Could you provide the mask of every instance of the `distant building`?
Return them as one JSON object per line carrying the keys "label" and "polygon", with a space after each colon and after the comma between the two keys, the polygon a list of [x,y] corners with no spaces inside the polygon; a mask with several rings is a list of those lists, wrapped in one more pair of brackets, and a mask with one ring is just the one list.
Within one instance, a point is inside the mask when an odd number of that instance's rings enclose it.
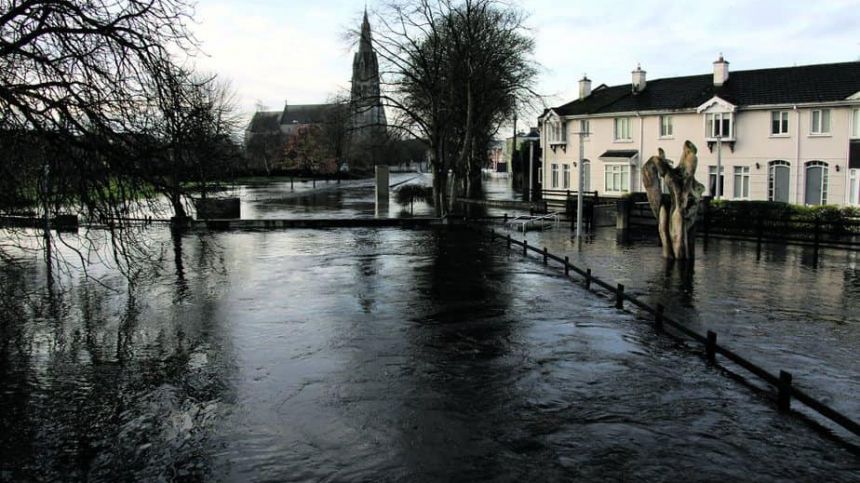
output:
{"label": "distant building", "polygon": [[[386,132],[386,117],[380,97],[380,81],[377,55],[372,46],[372,35],[366,11],[364,12],[359,48],[354,57],[352,79],[352,85],[349,103],[350,117],[345,123],[344,130],[348,135],[353,145],[374,141]],[[287,101],[281,111],[256,111],[246,128],[244,137],[246,149],[250,158],[259,158],[262,153],[277,151],[275,163],[281,165],[285,163],[286,153],[284,148],[292,136],[306,132],[314,126],[321,126],[326,123],[340,120],[336,110],[343,106],[336,104],[313,104],[291,105]],[[261,163],[260,159],[252,159],[252,162]]]}
{"label": "distant building", "polygon": [[[640,173],[643,164],[662,147],[669,158],[677,161],[686,139],[698,146],[697,179],[705,185],[708,195],[715,195],[719,182],[723,199],[780,201],[806,205],[831,204],[860,205],[860,62],[854,62],[729,72],[729,63],[721,56],[713,65],[713,73],[646,81],[646,72],[638,67],[633,71],[631,84],[591,87],[591,80],[584,78],[579,82],[579,99],[545,111],[539,120],[544,157],[543,185],[548,190],[578,186],[577,170],[580,136],[583,132],[585,190],[595,190],[604,196],[620,196],[626,193],[644,191]],[[717,154],[721,156],[721,174],[717,174]]]}

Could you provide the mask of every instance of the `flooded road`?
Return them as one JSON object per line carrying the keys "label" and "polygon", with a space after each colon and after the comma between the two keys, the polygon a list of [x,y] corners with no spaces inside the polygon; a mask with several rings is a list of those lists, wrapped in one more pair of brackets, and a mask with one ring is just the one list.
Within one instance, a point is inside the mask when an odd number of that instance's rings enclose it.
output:
{"label": "flooded road", "polygon": [[549,269],[464,231],[337,230],[186,234],[171,240],[169,230],[151,229],[152,238],[164,242],[165,252],[156,269],[138,274],[133,289],[107,268],[93,268],[100,285],[68,274],[54,294],[45,293],[40,264],[3,268],[0,365],[0,480],[168,480],[172,479],[313,481],[564,480],[858,481],[859,459],[791,417],[779,413],[759,397],[636,320],[635,314],[614,310],[612,301],[589,294]]}

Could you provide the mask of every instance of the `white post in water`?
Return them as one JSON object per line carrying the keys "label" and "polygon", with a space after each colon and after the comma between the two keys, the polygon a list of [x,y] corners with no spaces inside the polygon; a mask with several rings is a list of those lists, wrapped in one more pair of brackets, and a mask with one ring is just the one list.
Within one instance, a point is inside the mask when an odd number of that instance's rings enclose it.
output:
{"label": "white post in water", "polygon": [[584,136],[588,134],[580,129],[579,136],[578,175],[577,204],[576,235],[577,248],[581,250],[582,238],[583,199],[584,182],[583,177],[584,168],[583,164],[584,158]]}
{"label": "white post in water", "polygon": [[375,188],[376,210],[377,217],[381,214],[387,216],[389,200],[389,167],[386,165],[377,165],[375,168]]}

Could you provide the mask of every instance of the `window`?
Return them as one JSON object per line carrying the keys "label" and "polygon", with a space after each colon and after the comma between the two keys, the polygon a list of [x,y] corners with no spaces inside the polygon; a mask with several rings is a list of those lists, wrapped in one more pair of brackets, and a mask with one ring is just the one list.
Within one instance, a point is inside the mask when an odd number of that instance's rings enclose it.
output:
{"label": "window", "polygon": [[558,164],[553,163],[551,166],[551,188],[556,189],[554,188],[558,188],[559,176]]}
{"label": "window", "polygon": [[716,197],[720,197],[725,194],[724,189],[724,182],[725,166],[720,166],[719,193],[717,193],[717,175],[716,177],[717,167],[715,166],[709,166],[709,173],[708,177],[709,183],[709,192],[712,196]]}
{"label": "window", "polygon": [[860,108],[852,110],[852,133],[851,138],[860,138]]}
{"label": "window", "polygon": [[590,129],[590,124],[589,120],[580,120],[580,132],[583,133],[582,136],[583,138],[587,138],[589,137]]}
{"label": "window", "polygon": [[614,123],[614,139],[617,141],[628,141],[632,140],[630,126],[630,118],[615,118]]}
{"label": "window", "polygon": [[828,164],[820,161],[811,161],[806,164],[805,203],[808,205],[823,205],[827,203],[828,177]]}
{"label": "window", "polygon": [[673,135],[673,120],[672,116],[660,116],[660,138],[671,138]]}
{"label": "window", "polygon": [[570,165],[568,164],[563,164],[562,188],[566,190],[570,188]]}
{"label": "window", "polygon": [[549,144],[564,144],[566,141],[566,126],[564,122],[558,121],[553,121],[548,124],[549,138]]}
{"label": "window", "polygon": [[582,191],[589,191],[591,186],[590,179],[590,160],[586,159],[582,161]]}
{"label": "window", "polygon": [[810,134],[817,135],[830,134],[830,109],[822,109],[820,110],[812,110]]}
{"label": "window", "polygon": [[609,193],[620,193],[629,191],[629,178],[630,166],[627,164],[614,164],[605,166],[605,191]]}
{"label": "window", "polygon": [[728,139],[733,139],[733,113],[708,113],[706,118],[707,124],[707,137],[711,139],[719,138]]}
{"label": "window", "polygon": [[771,135],[787,135],[789,131],[788,123],[789,113],[788,111],[773,111],[771,114]]}
{"label": "window", "polygon": [[860,204],[860,169],[849,169],[849,198],[848,202],[852,205],[856,205]]}
{"label": "window", "polygon": [[790,176],[790,165],[787,161],[777,160],[768,162],[768,200],[773,201],[787,203],[789,202]]}
{"label": "window", "polygon": [[734,166],[734,199],[748,199],[749,197],[750,170],[749,166]]}

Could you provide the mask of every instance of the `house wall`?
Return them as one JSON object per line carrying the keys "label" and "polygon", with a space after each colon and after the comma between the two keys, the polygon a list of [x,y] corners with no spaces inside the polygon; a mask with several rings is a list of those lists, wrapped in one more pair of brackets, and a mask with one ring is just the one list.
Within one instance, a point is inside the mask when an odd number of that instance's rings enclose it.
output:
{"label": "house wall", "polygon": [[[725,143],[722,150],[722,161],[724,176],[723,199],[734,199],[734,166],[749,166],[750,200],[768,200],[768,162],[781,159],[790,163],[790,184],[789,201],[803,205],[805,201],[805,183],[806,163],[810,161],[822,161],[828,164],[827,204],[848,204],[848,153],[852,127],[852,113],[858,106],[831,106],[831,129],[829,135],[815,135],[810,133],[813,107],[778,109],[789,111],[789,131],[787,135],[771,135],[771,111],[776,109],[753,109],[739,110],[734,113],[734,135],[736,140],[733,152]],[[584,141],[584,157],[591,161],[591,186],[585,186],[585,190],[597,190],[601,196],[620,196],[620,193],[607,192],[604,183],[606,168],[609,164],[598,157],[608,150],[635,150],[640,153],[630,168],[630,190],[636,192],[643,191],[640,170],[645,161],[662,147],[670,160],[677,160],[680,156],[686,139],[697,145],[699,162],[696,177],[706,188],[709,195],[708,167],[717,165],[717,148],[709,150],[706,138],[705,113],[689,112],[667,113],[673,117],[673,137],[660,138],[660,114],[630,115],[631,141],[615,141],[614,136],[614,117],[589,117],[591,134]],[[578,168],[574,166],[579,156],[579,121],[581,117],[566,120],[567,142],[553,149],[545,133],[541,136],[544,148],[544,188],[551,189],[552,164],[559,164],[559,178],[558,189],[563,189],[561,175],[565,164],[569,165],[571,172],[570,189],[575,190],[578,185]]]}

